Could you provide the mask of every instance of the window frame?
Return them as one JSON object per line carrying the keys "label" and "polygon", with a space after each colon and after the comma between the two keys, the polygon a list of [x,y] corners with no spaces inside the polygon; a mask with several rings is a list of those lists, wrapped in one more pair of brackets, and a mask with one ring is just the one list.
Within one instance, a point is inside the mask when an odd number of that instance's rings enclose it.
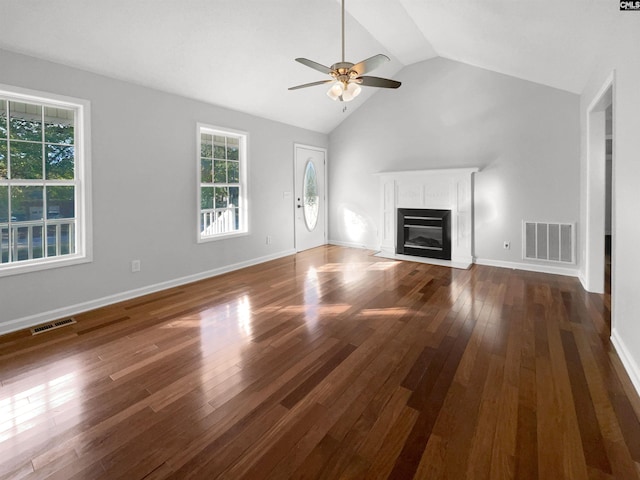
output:
{"label": "window frame", "polygon": [[[196,130],[197,145],[196,160],[196,177],[197,181],[196,208],[197,215],[196,220],[197,243],[205,243],[237,237],[245,236],[249,234],[248,190],[247,182],[248,174],[248,154],[249,136],[248,132],[229,128],[216,126],[198,122]],[[213,186],[215,189],[215,182],[209,183],[203,183],[201,166],[202,138],[202,133],[230,137],[237,137],[239,141],[238,161],[239,165],[239,204],[238,208],[239,214],[239,229],[231,232],[220,233],[208,235],[202,235],[201,227],[202,207],[201,203],[202,199],[201,190],[203,186]],[[212,166],[212,176],[213,174],[213,164]]]}
{"label": "window frame", "polygon": [[[93,258],[92,245],[91,194],[91,127],[90,123],[91,113],[91,106],[88,100],[3,84],[0,84],[0,99],[37,105],[43,108],[48,107],[74,110],[74,180],[64,180],[65,185],[73,184],[75,191],[74,205],[75,211],[75,253],[6,263],[0,263],[0,277],[8,276],[92,262]],[[0,186],[9,186],[13,184],[20,184],[38,186],[55,185],[55,180],[41,179],[0,179]]]}

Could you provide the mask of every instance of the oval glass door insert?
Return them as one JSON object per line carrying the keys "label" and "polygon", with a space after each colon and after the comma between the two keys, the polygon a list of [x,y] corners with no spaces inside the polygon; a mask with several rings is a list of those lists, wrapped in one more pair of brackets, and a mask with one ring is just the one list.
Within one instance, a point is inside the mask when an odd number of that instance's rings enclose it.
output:
{"label": "oval glass door insert", "polygon": [[319,211],[319,200],[317,180],[316,170],[312,160],[309,160],[306,165],[303,180],[303,210],[306,227],[307,227],[309,231],[313,231],[317,224]]}

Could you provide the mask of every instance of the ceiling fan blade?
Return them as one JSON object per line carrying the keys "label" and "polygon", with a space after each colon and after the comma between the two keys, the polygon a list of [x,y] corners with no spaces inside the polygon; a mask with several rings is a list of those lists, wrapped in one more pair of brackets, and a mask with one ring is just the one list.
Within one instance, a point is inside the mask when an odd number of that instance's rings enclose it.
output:
{"label": "ceiling fan blade", "polygon": [[364,74],[377,68],[386,62],[390,61],[389,57],[382,54],[377,54],[354,65],[351,69],[352,70],[357,72],[359,76]]}
{"label": "ceiling fan blade", "polygon": [[355,79],[358,84],[365,86],[387,88],[397,88],[401,86],[401,82],[389,79],[382,78],[378,77],[366,76],[362,76]]}
{"label": "ceiling fan blade", "polygon": [[334,82],[333,78],[328,80],[325,80],[313,82],[311,83],[303,84],[287,88],[289,89],[287,90],[294,90],[308,87],[315,86],[332,82]]}
{"label": "ceiling fan blade", "polygon": [[334,71],[328,67],[318,63],[305,58],[297,58],[294,60],[311,68],[326,74],[330,74]]}

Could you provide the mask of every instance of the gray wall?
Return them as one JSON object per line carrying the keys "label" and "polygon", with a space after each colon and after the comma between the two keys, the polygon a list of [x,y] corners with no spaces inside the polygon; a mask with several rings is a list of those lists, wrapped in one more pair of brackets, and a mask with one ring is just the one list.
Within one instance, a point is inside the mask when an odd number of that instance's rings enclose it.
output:
{"label": "gray wall", "polygon": [[[379,201],[378,178],[372,174],[383,171],[467,167],[478,167],[482,170],[475,176],[475,255],[480,261],[507,266],[533,262],[523,261],[521,253],[522,220],[576,222],[579,218],[579,99],[577,95],[442,58],[436,58],[407,67],[395,77],[404,83],[398,90],[380,91],[330,134],[329,178],[330,224],[329,238],[336,243],[363,245],[374,248],[379,245],[377,230]],[[504,240],[511,241],[511,250],[503,250]]]}
{"label": "gray wall", "polygon": [[[0,50],[0,83],[86,99],[91,102],[92,139],[94,258],[92,263],[0,278],[0,333],[44,319],[48,313],[60,309],[64,311],[112,296],[240,263],[291,252],[294,247],[292,198],[283,200],[283,192],[293,190],[293,142],[326,147],[329,142],[327,136],[67,67]],[[202,244],[196,244],[196,121],[246,131],[249,135],[249,236]],[[142,272],[134,274],[130,273],[131,259],[141,259]],[[269,246],[265,241],[267,234],[273,237]]]}

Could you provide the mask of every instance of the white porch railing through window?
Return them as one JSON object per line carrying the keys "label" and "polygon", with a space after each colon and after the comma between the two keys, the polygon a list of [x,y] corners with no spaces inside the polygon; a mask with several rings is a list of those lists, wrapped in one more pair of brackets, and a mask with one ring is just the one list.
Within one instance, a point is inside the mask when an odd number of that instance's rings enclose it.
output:
{"label": "white porch railing through window", "polygon": [[203,237],[217,234],[232,232],[238,230],[237,217],[237,208],[230,204],[229,207],[222,209],[210,209],[201,211],[201,234]]}
{"label": "white porch railing through window", "polygon": [[10,263],[27,260],[71,254],[75,253],[75,234],[76,222],[74,218],[59,219],[22,221],[15,221],[0,223],[0,264]]}

